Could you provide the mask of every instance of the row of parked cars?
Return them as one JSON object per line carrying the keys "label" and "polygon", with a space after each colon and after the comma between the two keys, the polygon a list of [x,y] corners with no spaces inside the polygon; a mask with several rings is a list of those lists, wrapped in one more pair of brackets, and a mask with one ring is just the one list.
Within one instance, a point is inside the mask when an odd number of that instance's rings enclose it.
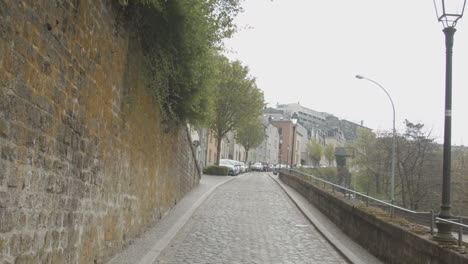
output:
{"label": "row of parked cars", "polygon": [[276,164],[270,165],[269,163],[265,162],[255,162],[251,167],[252,170],[255,171],[273,171],[278,170],[282,168],[289,168],[289,166],[285,164]]}
{"label": "row of parked cars", "polygon": [[275,172],[282,168],[289,168],[289,166],[284,164],[277,164],[271,165],[267,162],[256,162],[249,167],[249,165],[248,165],[243,162],[234,160],[226,159],[220,159],[220,166],[228,167],[229,171],[229,175],[235,176],[241,173],[247,172],[251,170],[254,171],[273,171]]}
{"label": "row of parked cars", "polygon": [[251,165],[251,170],[256,171],[270,171],[270,165],[266,162],[255,162],[255,163]]}
{"label": "row of parked cars", "polygon": [[249,167],[244,162],[227,159],[220,159],[220,164],[218,165],[226,167],[229,169],[229,175],[233,176],[249,171]]}

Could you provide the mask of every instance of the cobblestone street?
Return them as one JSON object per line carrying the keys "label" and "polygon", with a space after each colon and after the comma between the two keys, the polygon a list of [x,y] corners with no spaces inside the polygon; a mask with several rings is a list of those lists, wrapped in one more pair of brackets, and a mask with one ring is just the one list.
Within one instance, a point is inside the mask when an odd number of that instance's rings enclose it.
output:
{"label": "cobblestone street", "polygon": [[265,173],[252,172],[239,177],[219,187],[197,210],[192,217],[171,242],[161,253],[155,263],[347,263],[336,251],[318,232],[301,213],[271,178]]}

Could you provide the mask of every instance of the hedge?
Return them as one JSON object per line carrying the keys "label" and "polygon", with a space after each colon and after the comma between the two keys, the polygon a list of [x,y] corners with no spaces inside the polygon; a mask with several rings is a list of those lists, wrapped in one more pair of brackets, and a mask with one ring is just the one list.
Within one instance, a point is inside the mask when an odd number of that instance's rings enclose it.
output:
{"label": "hedge", "polygon": [[204,168],[203,171],[204,174],[213,175],[217,175],[224,176],[228,175],[229,171],[229,168],[224,166],[220,166],[212,165],[214,166],[209,166]]}

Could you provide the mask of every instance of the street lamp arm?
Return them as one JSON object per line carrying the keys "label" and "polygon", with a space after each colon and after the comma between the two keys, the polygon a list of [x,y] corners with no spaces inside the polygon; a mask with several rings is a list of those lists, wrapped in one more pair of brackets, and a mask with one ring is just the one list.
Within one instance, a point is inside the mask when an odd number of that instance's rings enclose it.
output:
{"label": "street lamp arm", "polygon": [[394,125],[393,129],[395,129],[395,110],[394,103],[390,95],[386,89],[381,85],[375,81],[366,77],[360,76],[356,78],[363,79],[367,80],[375,84],[383,90],[388,97],[391,103],[393,111],[393,119]]}

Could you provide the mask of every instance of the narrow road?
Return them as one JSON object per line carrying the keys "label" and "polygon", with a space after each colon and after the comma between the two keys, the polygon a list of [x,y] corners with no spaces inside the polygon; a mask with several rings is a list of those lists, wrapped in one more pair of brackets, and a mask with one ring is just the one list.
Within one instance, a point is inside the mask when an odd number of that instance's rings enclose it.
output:
{"label": "narrow road", "polygon": [[219,187],[197,210],[168,246],[161,253],[155,263],[319,263],[347,263],[344,259],[318,232],[308,221],[283,192],[277,184],[266,173],[252,172],[243,175]]}

